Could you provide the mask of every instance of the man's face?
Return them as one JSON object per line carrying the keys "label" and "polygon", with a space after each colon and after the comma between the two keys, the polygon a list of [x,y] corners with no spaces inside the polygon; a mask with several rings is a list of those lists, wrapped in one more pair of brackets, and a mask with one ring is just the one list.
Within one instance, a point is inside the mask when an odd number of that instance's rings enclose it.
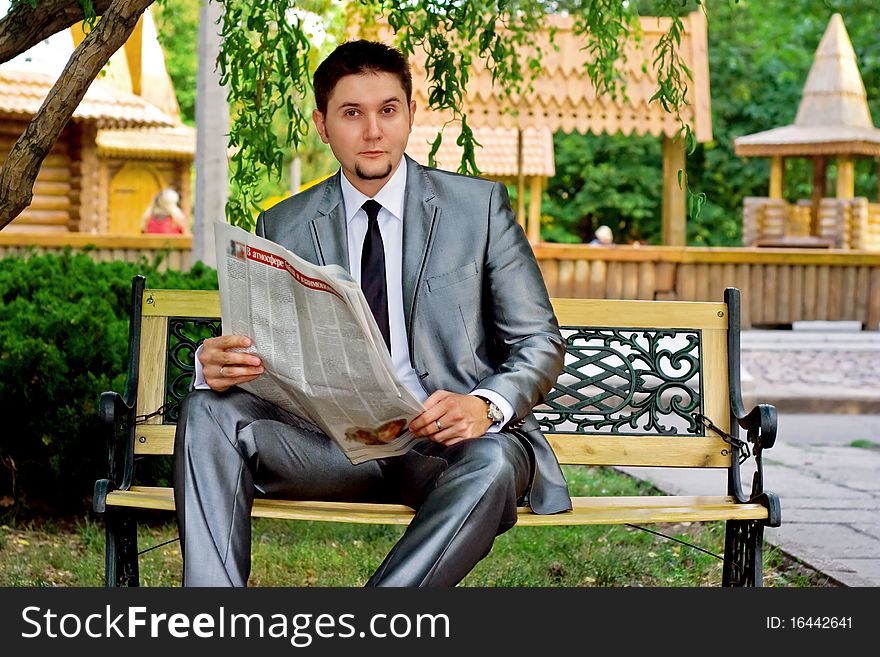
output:
{"label": "man's face", "polygon": [[373,197],[390,178],[401,161],[411,130],[415,109],[415,100],[407,103],[404,90],[396,75],[385,72],[348,75],[339,80],[329,97],[326,115],[317,110],[313,111],[313,120],[323,142],[329,144],[344,173],[353,186],[366,195]]}

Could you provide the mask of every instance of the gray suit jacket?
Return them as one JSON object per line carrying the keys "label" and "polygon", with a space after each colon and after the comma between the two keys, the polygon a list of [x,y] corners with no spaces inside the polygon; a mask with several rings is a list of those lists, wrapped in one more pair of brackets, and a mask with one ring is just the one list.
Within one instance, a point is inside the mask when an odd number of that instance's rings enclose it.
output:
{"label": "gray suit jacket", "polygon": [[[530,411],[554,385],[563,363],[564,347],[537,261],[510,208],[506,188],[501,184],[424,167],[406,156],[407,184],[404,205],[402,278],[404,310],[412,364],[428,394],[439,388],[465,394],[478,387],[494,390],[512,403],[516,417],[505,430],[522,435],[534,453],[535,466],[528,501],[536,513],[555,513],[572,507],[558,462]],[[258,217],[256,232],[317,265],[337,264],[349,270],[345,216],[338,174],[272,207]]]}

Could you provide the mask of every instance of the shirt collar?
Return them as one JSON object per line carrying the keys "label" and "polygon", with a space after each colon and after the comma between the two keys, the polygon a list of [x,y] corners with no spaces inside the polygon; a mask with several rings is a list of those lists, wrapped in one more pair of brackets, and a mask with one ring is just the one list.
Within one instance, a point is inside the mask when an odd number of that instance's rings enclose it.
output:
{"label": "shirt collar", "polygon": [[[402,157],[396,171],[388,181],[373,198],[387,210],[397,219],[402,219],[407,175],[407,161]],[[348,224],[366,200],[370,198],[359,191],[349,182],[344,173],[340,172],[340,185],[344,203],[346,220]]]}

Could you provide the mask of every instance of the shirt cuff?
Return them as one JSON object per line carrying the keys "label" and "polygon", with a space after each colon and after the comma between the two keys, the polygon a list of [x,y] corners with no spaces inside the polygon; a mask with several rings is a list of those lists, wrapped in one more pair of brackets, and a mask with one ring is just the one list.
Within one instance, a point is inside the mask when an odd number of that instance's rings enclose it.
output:
{"label": "shirt cuff", "polygon": [[504,417],[503,421],[494,423],[488,428],[487,433],[497,433],[513,419],[514,415],[514,410],[512,406],[503,396],[492,390],[479,388],[472,391],[470,394],[476,396],[484,397],[494,403],[499,407]]}
{"label": "shirt cuff", "polygon": [[202,345],[199,345],[195,353],[194,360],[194,371],[192,383],[192,389],[210,389],[210,386],[206,382],[202,366],[199,359],[199,355],[202,349]]}

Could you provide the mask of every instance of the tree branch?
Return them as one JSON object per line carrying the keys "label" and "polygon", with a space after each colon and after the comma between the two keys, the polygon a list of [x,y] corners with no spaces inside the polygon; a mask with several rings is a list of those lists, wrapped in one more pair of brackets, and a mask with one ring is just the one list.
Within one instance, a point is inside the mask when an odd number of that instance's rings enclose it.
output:
{"label": "tree branch", "polygon": [[63,72],[50,91],[42,105],[12,149],[0,173],[0,229],[9,224],[32,200],[34,183],[42,163],[97,75],[109,59],[127,40],[141,15],[154,0],[113,0],[95,27],[75,50]]}
{"label": "tree branch", "polygon": [[[26,51],[44,39],[85,19],[84,12],[79,0],[40,0],[35,8],[26,3],[19,4],[0,20],[0,63],[6,62],[21,53]],[[111,4],[111,0],[92,0],[95,14],[102,15]]]}

